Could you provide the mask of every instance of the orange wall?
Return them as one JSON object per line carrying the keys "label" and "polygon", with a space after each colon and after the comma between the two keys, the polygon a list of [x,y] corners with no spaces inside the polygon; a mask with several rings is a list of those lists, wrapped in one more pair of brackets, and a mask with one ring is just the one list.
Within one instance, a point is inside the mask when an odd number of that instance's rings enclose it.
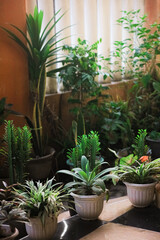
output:
{"label": "orange wall", "polygon": [[[0,29],[0,98],[7,97],[7,103],[13,103],[13,109],[24,114],[29,114],[30,110],[29,97],[29,91],[28,70],[27,57],[21,48],[12,40],[7,36],[7,33]],[[15,33],[15,30],[8,25],[11,23],[21,28],[24,32],[26,28],[26,17],[25,0],[0,0],[0,26],[3,26],[13,30]],[[15,119],[15,123],[22,125],[22,119],[18,118],[14,116],[10,116],[10,118]]]}
{"label": "orange wall", "polygon": [[156,22],[154,21],[160,22],[160,0],[145,0],[145,13],[147,13],[149,21],[149,23],[151,23]]}

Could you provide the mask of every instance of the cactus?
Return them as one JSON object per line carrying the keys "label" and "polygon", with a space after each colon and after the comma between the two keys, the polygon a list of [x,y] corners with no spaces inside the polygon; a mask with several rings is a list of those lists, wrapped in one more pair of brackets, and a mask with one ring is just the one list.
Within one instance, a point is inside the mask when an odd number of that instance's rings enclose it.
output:
{"label": "cactus", "polygon": [[96,132],[91,131],[90,135],[89,133],[89,137],[90,153],[90,168],[93,169],[95,168],[96,161],[96,157],[99,153],[100,149],[100,145],[98,133]]}
{"label": "cactus", "polygon": [[20,127],[16,128],[13,123],[13,121],[6,121],[5,124],[5,132],[4,137],[5,145],[0,151],[0,153],[6,156],[8,160],[9,172],[10,184],[12,184],[18,182],[23,182],[24,178],[24,168],[27,160],[29,159],[31,151],[31,141],[30,143],[31,137],[31,133],[27,126],[25,126],[21,129]]}
{"label": "cactus", "polygon": [[73,148],[69,150],[67,156],[70,160],[71,161],[73,166],[75,167],[79,167],[80,165],[82,155],[84,155],[89,161],[90,166],[91,170],[96,166],[96,159],[98,154],[99,156],[100,148],[99,136],[97,132],[92,131],[87,135],[83,134],[80,138],[80,135],[78,138],[76,147]]}

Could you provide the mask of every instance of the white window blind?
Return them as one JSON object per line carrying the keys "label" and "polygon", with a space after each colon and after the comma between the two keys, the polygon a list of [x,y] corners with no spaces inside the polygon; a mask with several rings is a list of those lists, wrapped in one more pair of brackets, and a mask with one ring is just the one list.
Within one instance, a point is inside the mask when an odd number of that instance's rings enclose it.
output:
{"label": "white window blind", "polygon": [[[122,16],[122,11],[124,10],[128,11],[141,9],[141,15],[145,14],[144,13],[144,0],[36,0],[26,0],[26,9],[27,13],[33,13],[36,2],[39,10],[43,10],[44,14],[44,20],[43,24],[46,25],[55,12],[61,9],[61,14],[66,12],[62,19],[57,23],[55,31],[59,31],[59,30],[68,26],[72,26],[61,33],[61,38],[71,36],[65,39],[62,44],[66,44],[75,45],[77,42],[77,38],[85,39],[91,44],[102,38],[102,44],[101,42],[98,49],[98,53],[106,57],[108,56],[109,52],[114,50],[113,42],[121,40],[127,38],[127,33],[121,27],[116,24],[116,20]],[[55,80],[47,79],[47,92],[49,93],[58,91],[61,87],[60,88]],[[116,81],[121,80],[119,73],[117,73],[111,81]],[[104,81],[100,76],[98,82],[110,82],[111,80],[109,77]],[[116,70],[117,65],[112,65],[113,70]],[[114,62],[114,59],[111,60]]]}

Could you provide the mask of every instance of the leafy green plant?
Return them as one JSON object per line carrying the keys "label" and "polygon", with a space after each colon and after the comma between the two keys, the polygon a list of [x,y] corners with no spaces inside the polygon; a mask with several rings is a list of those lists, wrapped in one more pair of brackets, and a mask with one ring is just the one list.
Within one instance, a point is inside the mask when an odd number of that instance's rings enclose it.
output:
{"label": "leafy green plant", "polygon": [[24,169],[26,162],[30,157],[31,149],[32,149],[31,142],[31,133],[27,126],[25,126],[21,129],[20,127],[15,127],[12,120],[11,122],[10,120],[5,122],[5,128],[4,141],[5,143],[1,150],[0,148],[0,153],[8,158],[10,184],[12,184],[18,182],[23,182],[24,177],[25,177],[24,173]]}
{"label": "leafy green plant", "polygon": [[108,145],[109,146],[117,144],[118,144],[118,147],[125,147],[131,144],[131,142],[133,138],[131,122],[133,117],[133,113],[129,110],[128,103],[127,101],[110,101],[105,104],[105,110],[106,111],[102,112],[103,116],[101,124],[101,130],[100,132],[102,136],[105,146],[107,141]]}
{"label": "leafy green plant", "polygon": [[134,10],[130,11],[122,11],[123,16],[117,20],[117,24],[123,27],[124,31],[125,31],[129,34],[128,38],[121,41],[114,41],[115,48],[115,52],[114,50],[113,55],[115,58],[115,63],[120,67],[118,67],[122,75],[129,74],[133,77],[137,77],[141,79],[142,84],[147,85],[152,81],[152,74],[156,65],[156,57],[159,53],[159,39],[158,41],[159,36],[160,24],[154,23],[149,25],[147,21],[147,15],[140,16],[140,9],[135,11]]}
{"label": "leafy green plant", "polygon": [[136,161],[137,166],[133,165],[132,166],[126,165],[120,165],[117,171],[114,172],[119,178],[121,180],[124,182],[134,183],[139,184],[150,183],[159,180],[160,176],[160,159],[157,159],[150,162],[146,161],[142,162]]}
{"label": "leafy green plant", "polygon": [[160,100],[159,87],[159,82],[160,76],[159,67],[160,65],[157,60],[159,57],[160,51],[159,46],[159,42],[160,24],[158,23],[149,24],[148,22],[147,15],[140,16],[140,10],[134,11],[122,11],[122,17],[117,20],[117,22],[123,29],[128,35],[128,37],[122,41],[115,41],[115,51],[111,55],[108,61],[113,57],[115,61],[113,63],[115,67],[115,72],[119,72],[122,76],[126,78],[126,76],[135,80],[132,88],[130,92],[131,97],[129,103],[129,109],[131,109],[135,116],[132,122],[132,126],[135,132],[142,127],[145,128],[149,131],[155,129],[158,131],[160,130],[159,117],[160,112],[159,109]]}
{"label": "leafy green plant", "polygon": [[69,161],[73,167],[77,167],[80,166],[81,159],[82,155],[84,155],[88,158],[91,170],[92,169],[93,169],[97,163],[101,160],[100,153],[100,145],[99,136],[97,132],[92,131],[87,135],[83,134],[80,138],[80,135],[78,138],[76,147],[73,148],[68,151],[67,156],[69,160]]}
{"label": "leafy green plant", "polygon": [[[28,58],[29,75],[30,85],[30,89],[32,97],[33,107],[33,113],[32,120],[26,118],[29,125],[32,130],[33,140],[33,145],[34,151],[36,156],[43,156],[46,154],[46,150],[44,142],[45,139],[44,136],[42,120],[44,109],[45,98],[46,86],[46,76],[55,77],[56,72],[61,71],[56,66],[57,63],[62,61],[56,56],[61,47],[57,47],[57,43],[61,42],[63,40],[58,38],[59,35],[64,29],[61,30],[52,35],[48,40],[48,38],[51,32],[63,16],[64,14],[59,17],[55,21],[55,16],[57,16],[60,10],[53,16],[42,31],[43,14],[42,10],[38,12],[37,6],[35,8],[33,17],[31,14],[27,15],[26,14],[27,34],[22,32],[19,28],[12,24],[10,25],[17,31],[17,35],[10,30],[6,28],[0,27],[7,32],[10,38],[14,40],[26,53]],[[24,43],[24,39],[27,44],[27,47]],[[20,33],[21,38],[17,37]],[[52,65],[53,69],[49,70]]]}
{"label": "leafy green plant", "polygon": [[[66,45],[63,46],[63,50],[68,52],[65,59],[63,63],[66,68],[61,71],[59,75],[59,81],[62,82],[65,90],[71,90],[71,96],[68,100],[69,103],[73,104],[71,111],[75,116],[81,112],[84,116],[85,121],[89,124],[89,122],[92,123],[94,116],[98,116],[100,114],[100,110],[103,106],[103,101],[109,96],[101,91],[105,90],[103,89],[108,89],[108,87],[102,87],[94,78],[100,74],[101,66],[98,62],[97,52],[99,41],[96,42],[90,46],[88,45],[86,40],[82,40],[78,37],[78,44],[73,47]],[[106,75],[103,76],[106,78]]]}
{"label": "leafy green plant", "polygon": [[53,183],[54,179],[53,178],[49,180],[47,180],[43,183],[39,181],[35,182],[35,184],[32,180],[30,181],[26,181],[24,185],[19,185],[19,188],[14,189],[15,197],[16,201],[20,208],[26,212],[28,217],[28,218],[33,217],[39,216],[41,219],[43,224],[47,216],[51,217],[54,215],[56,218],[59,213],[60,210],[64,208],[63,205],[62,201],[64,202],[66,199],[67,195],[65,194],[64,190],[60,184],[61,183]]}
{"label": "leafy green plant", "polygon": [[69,190],[78,193],[76,194],[85,195],[99,195],[104,192],[106,191],[106,187],[104,181],[106,181],[115,177],[115,178],[117,177],[112,174],[109,173],[114,170],[116,169],[112,168],[108,168],[98,172],[98,168],[105,163],[99,163],[95,168],[91,170],[89,165],[89,160],[84,156],[82,156],[81,161],[81,168],[73,168],[72,171],[66,170],[61,170],[57,172],[59,173],[63,173],[72,176],[74,179],[74,181],[70,182],[65,185],[65,187],[71,189]]}

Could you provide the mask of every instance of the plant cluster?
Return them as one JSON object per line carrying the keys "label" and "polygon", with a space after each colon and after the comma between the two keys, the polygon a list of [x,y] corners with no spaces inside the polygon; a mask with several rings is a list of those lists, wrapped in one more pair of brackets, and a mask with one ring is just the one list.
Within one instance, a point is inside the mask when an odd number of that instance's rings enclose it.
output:
{"label": "plant cluster", "polygon": [[[133,87],[130,92],[131,96],[129,103],[129,108],[131,109],[135,116],[132,123],[132,126],[136,132],[142,126],[149,131],[155,129],[158,131],[160,128],[159,119],[160,87],[159,79],[160,79],[159,65],[158,59],[160,52],[159,44],[160,24],[158,23],[148,24],[146,15],[140,17],[140,10],[135,11],[122,11],[122,17],[116,21],[128,34],[128,38],[127,38],[122,41],[117,41],[114,43],[115,47],[115,51],[111,55],[115,60],[114,65],[116,65],[116,73],[118,70],[120,74],[125,77],[129,77],[135,80]],[[110,57],[108,60],[110,61]]]}
{"label": "plant cluster", "polygon": [[[128,102],[122,101],[111,101],[106,103],[105,104],[105,111],[101,112],[103,117],[101,121],[101,127],[100,132],[105,145],[106,147],[106,141],[108,146],[115,145],[119,144],[119,148],[128,146],[131,142],[133,137],[131,122],[132,117],[133,119],[133,115],[132,111],[130,111],[128,106]],[[101,140],[101,141],[103,145],[103,140]]]}
{"label": "plant cluster", "polygon": [[16,128],[13,123],[13,121],[8,120],[10,121],[6,121],[5,126],[4,142],[4,146],[0,149],[0,153],[5,156],[8,160],[7,162],[9,167],[9,172],[10,184],[11,184],[19,182],[23,182],[25,175],[24,169],[27,161],[30,157],[31,149],[32,149],[31,142],[31,133],[27,126],[25,126],[22,128],[18,127]]}

